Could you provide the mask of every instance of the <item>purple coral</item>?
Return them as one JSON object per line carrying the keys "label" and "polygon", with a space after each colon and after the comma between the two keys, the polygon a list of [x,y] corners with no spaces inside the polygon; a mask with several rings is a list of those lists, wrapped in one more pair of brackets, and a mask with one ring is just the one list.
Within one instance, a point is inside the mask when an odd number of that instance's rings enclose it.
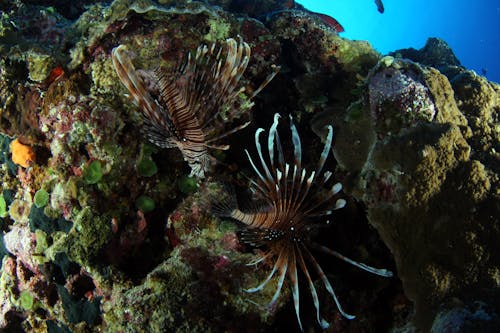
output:
{"label": "purple coral", "polygon": [[436,110],[432,98],[427,87],[416,78],[417,76],[413,71],[402,68],[396,68],[396,66],[385,67],[381,66],[378,71],[373,74],[369,80],[369,101],[372,114],[378,125],[383,124],[387,125],[392,120],[400,120],[398,123],[404,127],[410,125],[412,125],[419,121],[425,121],[430,122],[435,118]]}

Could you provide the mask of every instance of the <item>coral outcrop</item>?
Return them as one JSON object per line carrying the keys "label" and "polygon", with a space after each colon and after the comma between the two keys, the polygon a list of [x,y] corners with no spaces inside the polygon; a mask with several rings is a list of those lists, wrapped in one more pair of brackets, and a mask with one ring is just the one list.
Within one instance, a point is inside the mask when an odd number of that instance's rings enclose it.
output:
{"label": "coral outcrop", "polygon": [[[123,0],[93,4],[90,0],[77,2],[5,0],[0,5],[0,216],[2,269],[0,279],[0,330],[10,332],[120,332],[297,331],[290,288],[286,284],[273,308],[266,307],[279,281],[273,280],[258,294],[244,292],[266,278],[267,268],[245,265],[258,257],[253,249],[239,241],[239,226],[233,221],[216,218],[210,212],[210,198],[222,196],[232,182],[240,202],[253,195],[246,190],[251,167],[244,159],[257,127],[269,128],[274,113],[293,114],[307,156],[320,156],[327,125],[333,124],[335,161],[326,163],[345,188],[346,207],[333,214],[332,225],[310,232],[314,240],[360,262],[392,270],[397,277],[389,279],[371,278],[341,262],[317,256],[347,312],[357,314],[357,320],[343,320],[327,291],[317,284],[321,315],[339,332],[379,331],[438,332],[453,326],[456,332],[470,332],[470,326],[493,332],[498,331],[500,207],[500,86],[464,68],[442,40],[431,40],[423,50],[400,50],[384,58],[366,42],[345,40],[319,16],[280,0],[250,1],[228,0],[215,1]],[[252,56],[240,82],[250,94],[267,76],[272,65],[282,66],[279,74],[254,100],[255,104],[249,116],[253,124],[228,139],[231,149],[213,155],[219,162],[203,182],[189,177],[189,168],[177,150],[161,150],[150,146],[141,131],[143,121],[112,66],[111,49],[125,44],[137,69],[152,70],[159,66],[174,68],[185,54],[198,46],[239,36],[250,45]],[[306,331],[319,330],[312,301],[301,303],[301,319]],[[315,166],[316,161],[303,160],[305,167]],[[245,110],[245,94],[240,94],[241,108]]]}
{"label": "coral outcrop", "polygon": [[[487,331],[493,331],[498,323],[497,315],[499,290],[497,244],[493,239],[500,237],[498,200],[500,192],[498,156],[499,141],[498,116],[500,110],[499,87],[470,71],[454,68],[458,72],[448,77],[433,68],[406,60],[390,57],[381,59],[368,76],[365,94],[343,114],[335,117],[340,120],[336,152],[340,166],[352,180],[352,194],[366,204],[368,217],[392,252],[407,296],[414,301],[417,326],[429,330],[431,326],[437,332],[445,315],[435,316],[437,311],[460,309],[455,311],[470,311],[479,302],[491,321],[470,317],[468,325],[485,325]],[[354,156],[346,149],[356,138],[363,149],[363,156]],[[447,69],[455,63],[441,69],[449,76]],[[468,331],[463,327],[456,331]]]}

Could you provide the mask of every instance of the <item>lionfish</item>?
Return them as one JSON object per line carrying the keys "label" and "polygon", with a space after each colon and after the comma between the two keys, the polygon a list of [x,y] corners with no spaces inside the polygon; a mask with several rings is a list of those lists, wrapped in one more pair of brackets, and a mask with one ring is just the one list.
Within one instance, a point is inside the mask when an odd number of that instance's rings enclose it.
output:
{"label": "lionfish", "polygon": [[315,170],[311,172],[303,166],[301,142],[297,129],[290,115],[290,128],[292,136],[294,161],[291,165],[285,161],[284,152],[277,131],[280,114],[275,114],[273,123],[270,129],[267,142],[269,156],[265,158],[261,148],[260,136],[264,129],[260,128],[255,132],[255,143],[260,162],[258,167],[246,149],[247,157],[257,176],[256,180],[250,180],[252,192],[263,200],[262,208],[248,212],[244,212],[237,208],[236,197],[230,196],[226,201],[214,203],[214,212],[218,215],[232,218],[247,225],[240,235],[242,242],[265,249],[251,265],[266,261],[275,261],[271,271],[261,284],[246,291],[255,292],[262,290],[278,271],[278,281],[277,288],[268,306],[273,307],[279,296],[287,274],[291,287],[295,310],[299,326],[303,331],[299,311],[298,265],[307,281],[316,311],[317,322],[325,329],[330,324],[320,317],[318,296],[306,262],[315,270],[343,316],[349,319],[355,318],[343,310],[329,280],[311,252],[310,248],[336,257],[368,272],[390,278],[393,272],[385,269],[377,269],[350,259],[335,251],[311,241],[309,235],[313,227],[318,225],[318,220],[331,215],[333,211],[345,207],[346,201],[340,198],[332,201],[342,189],[341,183],[331,184],[332,171],[322,171],[332,145],[333,131],[332,126],[328,126],[326,141]]}
{"label": "lionfish", "polygon": [[[244,87],[237,88],[239,81],[246,69],[250,58],[250,46],[242,41],[237,42],[233,39],[227,39],[225,45],[217,48],[215,43],[210,46],[201,45],[193,56],[190,52],[176,67],[174,71],[168,72],[159,67],[151,73],[136,70],[123,44],[112,50],[112,59],[117,74],[142,112],[144,122],[143,131],[150,141],[161,148],[178,148],[191,168],[190,174],[203,179],[210,168],[212,158],[207,149],[228,149],[229,145],[217,145],[215,142],[247,126],[249,121],[221,134],[220,131],[224,124],[218,118],[234,116],[238,108],[237,103],[239,95],[245,91]],[[271,81],[279,68],[273,65],[273,71],[250,97],[250,101]],[[252,106],[254,102],[249,102],[248,107]]]}

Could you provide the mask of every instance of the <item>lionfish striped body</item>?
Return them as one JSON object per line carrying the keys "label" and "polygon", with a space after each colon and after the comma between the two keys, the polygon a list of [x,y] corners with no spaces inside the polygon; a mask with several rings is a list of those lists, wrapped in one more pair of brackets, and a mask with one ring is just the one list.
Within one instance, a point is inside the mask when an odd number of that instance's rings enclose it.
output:
{"label": "lionfish striped body", "polygon": [[[228,115],[233,117],[237,110],[236,102],[240,93],[244,92],[244,87],[238,88],[239,81],[247,67],[250,56],[250,47],[243,41],[237,42],[233,39],[228,39],[223,47],[217,48],[215,44],[210,47],[204,45],[199,47],[193,57],[189,52],[184,62],[179,64],[174,72],[167,72],[160,67],[147,77],[144,71],[137,71],[128,56],[124,44],[112,49],[112,59],[117,74],[142,112],[144,120],[144,132],[151,142],[163,148],[179,148],[191,169],[191,174],[203,179],[211,164],[211,158],[207,149],[229,149],[228,145],[217,145],[213,143],[247,126],[249,121],[221,134],[220,132],[223,125],[219,119],[223,110],[228,110]],[[276,74],[277,67],[273,67],[273,72],[252,95],[251,100]]]}
{"label": "lionfish striped body", "polygon": [[252,190],[265,200],[264,208],[253,212],[244,212],[236,208],[235,201],[216,204],[215,211],[218,215],[230,217],[243,223],[248,227],[240,234],[243,241],[254,246],[264,246],[265,250],[253,264],[265,261],[274,260],[273,268],[267,277],[259,286],[246,290],[252,293],[261,290],[277,273],[278,277],[277,289],[271,301],[270,306],[276,302],[280,294],[286,275],[288,276],[292,291],[295,309],[299,325],[302,330],[299,309],[298,265],[307,280],[316,310],[318,323],[324,328],[328,327],[328,323],[320,317],[318,296],[306,263],[308,262],[315,270],[321,279],[326,289],[332,296],[341,314],[348,319],[355,318],[343,310],[329,281],[309,249],[312,248],[337,257],[369,272],[387,277],[393,276],[389,270],[378,269],[353,261],[337,252],[310,241],[307,237],[311,228],[317,223],[318,218],[330,215],[332,211],[344,207],[345,199],[337,199],[332,207],[332,201],[342,188],[341,184],[337,183],[325,189],[332,175],[330,171],[322,171],[331,147],[333,135],[332,126],[328,126],[326,142],[315,171],[310,172],[302,166],[302,157],[301,142],[296,128],[290,116],[290,125],[294,150],[294,162],[291,166],[285,162],[283,151],[277,130],[279,115],[275,113],[274,122],[270,129],[267,143],[269,154],[268,158],[263,155],[259,136],[264,131],[261,127],[255,134],[255,142],[260,162],[259,167],[246,150],[248,158],[257,176],[256,180],[252,181]]}

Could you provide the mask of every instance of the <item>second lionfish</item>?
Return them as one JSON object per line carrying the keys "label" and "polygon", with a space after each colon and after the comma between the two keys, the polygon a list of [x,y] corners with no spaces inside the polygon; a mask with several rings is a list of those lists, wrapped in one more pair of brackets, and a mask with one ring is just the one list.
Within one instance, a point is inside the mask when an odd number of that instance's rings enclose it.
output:
{"label": "second lionfish", "polygon": [[260,291],[277,275],[277,289],[270,303],[270,307],[277,301],[287,275],[290,283],[298,323],[302,331],[299,309],[298,266],[307,280],[315,308],[318,322],[324,329],[329,326],[328,322],[320,317],[318,296],[306,262],[312,267],[335,302],[341,314],[348,319],[355,318],[343,310],[330,282],[309,249],[313,249],[334,256],[368,272],[386,277],[392,276],[392,272],[385,269],[377,269],[350,259],[335,251],[314,242],[310,238],[312,229],[336,210],[345,206],[346,200],[339,198],[333,201],[342,188],[340,183],[331,183],[332,171],[322,171],[332,146],[333,130],[329,125],[325,145],[319,159],[319,163],[314,171],[309,171],[303,166],[301,140],[290,116],[290,128],[292,136],[294,161],[290,164],[285,161],[286,152],[282,147],[277,130],[280,115],[276,114],[267,139],[268,156],[263,155],[260,140],[260,136],[264,129],[260,128],[255,132],[255,143],[260,162],[255,163],[250,154],[246,151],[249,160],[257,176],[255,180],[251,180],[251,189],[259,199],[260,208],[245,212],[237,208],[235,195],[229,196],[228,200],[215,202],[213,209],[217,215],[230,217],[245,224],[246,228],[240,233],[243,242],[263,249],[253,264],[261,262],[273,262],[272,269],[266,279],[259,286],[246,290],[250,292]]}
{"label": "second lionfish", "polygon": [[[217,145],[217,141],[247,126],[249,122],[244,123],[228,131],[223,131],[224,123],[221,119],[221,112],[230,117],[237,113],[238,96],[245,91],[245,87],[239,87],[239,82],[248,65],[250,57],[250,46],[241,40],[228,39],[222,47],[201,45],[193,56],[190,52],[174,71],[168,72],[159,67],[152,73],[135,69],[124,45],[120,45],[112,50],[112,59],[117,74],[142,112],[144,120],[143,130],[150,141],[162,148],[178,148],[191,168],[191,175],[203,179],[210,168],[212,157],[208,154],[209,149],[228,149],[229,145]],[[278,68],[273,66],[273,71],[261,85],[248,99],[255,97],[274,76]],[[246,106],[251,107],[252,103]]]}

